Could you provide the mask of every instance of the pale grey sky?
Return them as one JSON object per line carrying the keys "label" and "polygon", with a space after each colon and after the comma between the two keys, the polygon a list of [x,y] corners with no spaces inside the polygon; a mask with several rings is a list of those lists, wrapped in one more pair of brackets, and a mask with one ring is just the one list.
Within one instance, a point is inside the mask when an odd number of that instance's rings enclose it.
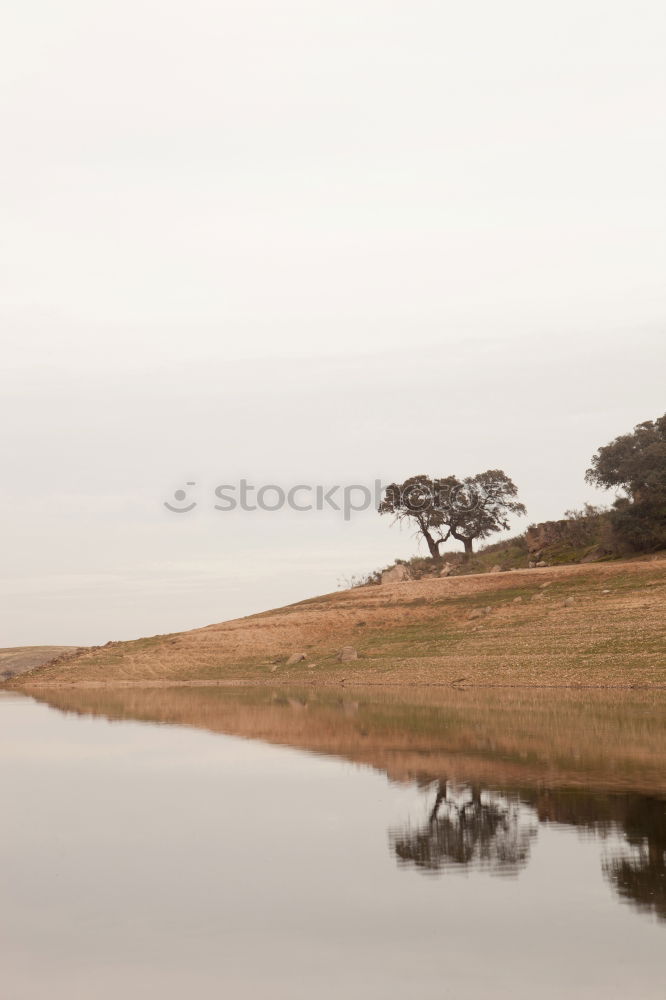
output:
{"label": "pale grey sky", "polygon": [[[220,482],[366,482],[422,472],[463,475],[499,465],[515,478],[533,521],[562,515],[563,509],[597,497],[582,481],[594,448],[664,409],[666,275],[666,8],[659,2],[411,2],[145,2],[86,3],[27,0],[4,13],[0,41],[2,158],[0,279],[3,542],[0,644],[101,642],[201,625],[334,588],[339,578],[415,552],[415,541],[370,511],[345,523],[333,514],[227,514],[212,510],[212,489]],[[161,504],[188,480],[196,481],[198,508],[189,515],[170,515]]]}

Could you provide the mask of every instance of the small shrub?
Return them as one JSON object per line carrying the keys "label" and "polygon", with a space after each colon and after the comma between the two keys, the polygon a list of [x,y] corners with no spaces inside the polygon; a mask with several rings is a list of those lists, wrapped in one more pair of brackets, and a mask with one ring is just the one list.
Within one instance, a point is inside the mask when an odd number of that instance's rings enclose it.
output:
{"label": "small shrub", "polygon": [[354,574],[339,578],[337,582],[338,589],[353,589],[366,586],[377,585],[381,583],[381,575],[384,570],[376,570],[365,574]]}
{"label": "small shrub", "polygon": [[592,546],[599,544],[600,536],[604,526],[608,521],[608,512],[606,508],[585,503],[584,508],[565,511],[564,516],[568,522],[562,541],[567,545],[574,549]]}

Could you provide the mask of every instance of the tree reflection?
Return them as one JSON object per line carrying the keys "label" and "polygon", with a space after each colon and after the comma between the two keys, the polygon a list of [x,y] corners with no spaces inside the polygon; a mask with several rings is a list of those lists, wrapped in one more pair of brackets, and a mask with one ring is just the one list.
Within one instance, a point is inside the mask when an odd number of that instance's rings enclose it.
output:
{"label": "tree reflection", "polygon": [[[664,742],[666,706],[663,700],[614,694],[581,697],[576,691],[553,699],[551,693],[505,694],[498,713],[495,694],[429,690],[426,704],[415,694],[384,692],[374,699],[365,691],[330,692],[324,687],[293,690],[279,685],[272,688],[48,689],[31,695],[61,711],[188,726],[309,750],[372,767],[398,781],[411,781],[420,773],[420,786],[430,789],[429,810],[422,825],[390,831],[391,848],[398,863],[425,872],[479,868],[492,872],[516,874],[526,865],[538,824],[572,827],[602,840],[601,865],[615,899],[628,902],[637,910],[666,920],[666,777]],[[454,770],[464,785],[449,780]]]}
{"label": "tree reflection", "polygon": [[485,792],[477,785],[457,787],[446,781],[439,781],[433,806],[426,823],[415,829],[408,827],[390,834],[391,845],[399,862],[427,871],[435,872],[447,867],[457,866],[483,868],[494,874],[515,875],[528,862],[531,839],[536,835],[536,825],[517,799]]}
{"label": "tree reflection", "polygon": [[666,803],[663,799],[634,793],[614,793],[566,789],[522,789],[517,792],[483,790],[479,785],[457,785],[446,780],[436,781],[435,799],[426,823],[416,828],[408,826],[390,832],[390,842],[399,864],[412,866],[425,872],[438,872],[451,868],[476,868],[503,875],[516,875],[528,863],[531,843],[540,823],[571,826],[599,837],[607,843],[602,864],[604,875],[620,898],[642,911],[666,921]]}
{"label": "tree reflection", "polygon": [[642,911],[652,913],[662,920],[666,920],[666,805],[661,801],[644,797],[632,797],[628,803],[624,826],[627,842],[625,847],[606,858],[604,862],[604,873],[622,899],[632,904]]}
{"label": "tree reflection", "polygon": [[[604,874],[621,899],[644,912],[651,912],[661,919],[666,919],[666,802],[662,799],[637,793],[610,793],[564,789],[521,790],[521,799],[534,808],[541,823],[554,823],[573,826],[599,836],[607,842],[606,853],[602,865]],[[618,835],[624,839],[617,843]]]}

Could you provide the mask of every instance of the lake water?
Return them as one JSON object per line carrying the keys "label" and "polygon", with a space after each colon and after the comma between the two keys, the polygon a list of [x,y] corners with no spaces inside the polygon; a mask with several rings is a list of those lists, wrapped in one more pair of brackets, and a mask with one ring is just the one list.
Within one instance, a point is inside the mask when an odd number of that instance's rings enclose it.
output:
{"label": "lake water", "polygon": [[0,692],[0,780],[2,788],[0,930],[0,996],[5,1000],[85,1000],[202,997],[269,1000],[500,998],[664,998],[666,987],[666,699],[630,691],[618,695],[428,691],[289,691],[264,689],[58,690],[31,697]]}

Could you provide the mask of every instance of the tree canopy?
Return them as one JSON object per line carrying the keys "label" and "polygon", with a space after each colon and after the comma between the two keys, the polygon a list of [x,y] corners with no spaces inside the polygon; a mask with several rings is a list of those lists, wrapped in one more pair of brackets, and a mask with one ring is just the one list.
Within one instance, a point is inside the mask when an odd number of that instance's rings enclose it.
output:
{"label": "tree canopy", "polygon": [[517,499],[518,492],[514,483],[504,471],[495,469],[461,479],[453,475],[436,479],[423,474],[411,477],[402,483],[392,483],[386,488],[384,497],[379,506],[379,514],[392,514],[397,521],[410,520],[420,535],[425,539],[431,556],[436,559],[440,558],[440,547],[451,537],[463,543],[466,555],[472,555],[474,539],[484,539],[496,531],[508,529],[510,516],[526,514],[525,506]]}
{"label": "tree canopy", "polygon": [[471,554],[473,550],[473,540],[483,539],[500,530],[508,530],[510,523],[509,519],[511,515],[524,516],[527,508],[517,499],[518,492],[514,482],[501,470],[489,470],[464,479],[461,488],[455,496],[455,503],[450,514],[450,528],[451,536],[464,544],[466,553]]}
{"label": "tree canopy", "polygon": [[666,545],[666,413],[662,417],[636,425],[632,432],[620,436],[598,450],[593,457],[585,478],[588,483],[607,489],[623,489],[625,494],[617,497],[612,515],[612,522],[618,534],[639,549],[659,548]]}
{"label": "tree canopy", "polygon": [[598,449],[586,474],[587,482],[606,489],[617,487],[623,488],[631,499],[638,502],[656,492],[666,491],[666,414],[654,421],[646,421],[635,426],[633,432],[619,436],[608,444]]}

